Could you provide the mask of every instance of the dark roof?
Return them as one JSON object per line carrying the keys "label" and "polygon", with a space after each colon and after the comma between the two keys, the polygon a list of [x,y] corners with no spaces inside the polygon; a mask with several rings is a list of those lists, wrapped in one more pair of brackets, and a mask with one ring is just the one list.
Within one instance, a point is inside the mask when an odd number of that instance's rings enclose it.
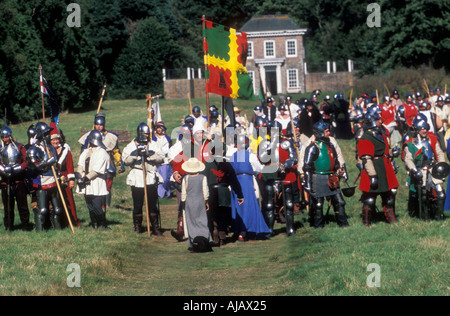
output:
{"label": "dark roof", "polygon": [[244,24],[240,30],[242,32],[255,32],[270,31],[293,30],[301,29],[297,24],[286,15],[265,15],[263,16],[255,16],[251,18],[248,22]]}

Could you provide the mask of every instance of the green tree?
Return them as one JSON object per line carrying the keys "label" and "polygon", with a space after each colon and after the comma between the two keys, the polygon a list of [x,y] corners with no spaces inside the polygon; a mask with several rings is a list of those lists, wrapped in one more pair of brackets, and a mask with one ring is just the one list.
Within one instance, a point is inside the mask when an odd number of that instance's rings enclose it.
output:
{"label": "green tree", "polygon": [[167,68],[171,69],[175,60],[181,55],[180,49],[166,25],[161,24],[156,18],[151,17],[138,22],[136,30],[114,66],[113,89],[113,93],[127,97],[142,97],[147,93],[151,92],[154,94],[163,92],[162,69]]}

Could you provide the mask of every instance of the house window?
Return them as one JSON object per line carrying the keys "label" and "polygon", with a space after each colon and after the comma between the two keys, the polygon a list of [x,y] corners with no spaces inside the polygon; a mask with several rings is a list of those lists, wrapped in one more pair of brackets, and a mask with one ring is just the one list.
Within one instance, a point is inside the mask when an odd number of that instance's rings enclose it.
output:
{"label": "house window", "polygon": [[289,57],[297,57],[297,41],[295,40],[287,40],[286,43],[286,56]]}
{"label": "house window", "polygon": [[265,41],[265,56],[266,58],[275,57],[275,42],[273,41]]}
{"label": "house window", "polygon": [[248,45],[248,53],[247,58],[250,59],[254,58],[253,53],[253,42],[250,42],[249,40]]}
{"label": "house window", "polygon": [[288,88],[297,88],[298,86],[298,69],[288,69],[288,73],[287,71],[288,77]]}

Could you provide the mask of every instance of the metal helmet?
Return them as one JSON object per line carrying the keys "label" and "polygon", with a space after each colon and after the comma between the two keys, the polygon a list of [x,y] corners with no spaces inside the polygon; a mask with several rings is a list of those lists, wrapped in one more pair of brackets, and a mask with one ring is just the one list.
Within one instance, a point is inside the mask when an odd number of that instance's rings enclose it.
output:
{"label": "metal helmet", "polygon": [[286,105],[285,104],[281,104],[279,107],[279,111],[287,111],[288,110]]}
{"label": "metal helmet", "polygon": [[351,119],[353,122],[358,123],[362,123],[364,120],[364,111],[360,106],[356,106],[354,110],[354,115]]}
{"label": "metal helmet", "polygon": [[195,118],[190,115],[187,115],[184,120],[184,124],[191,124],[193,126],[195,123]]}
{"label": "metal helmet", "polygon": [[139,124],[137,128],[137,133],[136,140],[137,142],[142,144],[144,143],[148,143],[150,139],[150,130],[149,126],[145,123],[144,124],[143,122]]}
{"label": "metal helmet", "polygon": [[328,128],[329,130],[329,124],[326,123],[322,120],[320,120],[314,124],[312,128],[313,133],[316,137],[320,139],[325,137],[325,132]]}
{"label": "metal helmet", "polygon": [[256,111],[263,111],[263,110],[262,106],[258,105],[256,105],[253,110]]}
{"label": "metal helmet", "polygon": [[201,113],[201,110],[199,106],[194,106],[192,110],[192,113]]}
{"label": "metal helmet", "polygon": [[33,124],[29,126],[27,130],[27,133],[28,139],[34,138],[32,137],[36,136],[37,132],[35,124]]}
{"label": "metal helmet", "polygon": [[36,132],[36,136],[38,140],[42,140],[46,137],[50,135],[50,132],[54,129],[48,125],[44,122],[37,122],[35,126]]}
{"label": "metal helmet", "polygon": [[428,131],[430,130],[430,126],[427,121],[427,119],[423,114],[419,113],[414,119],[412,123],[413,127],[414,128],[416,132],[418,132],[423,129],[425,129]]}
{"label": "metal helmet", "polygon": [[106,149],[106,147],[103,143],[103,136],[101,132],[97,130],[93,130],[89,133],[88,138],[88,143],[94,146],[96,146]]}
{"label": "metal helmet", "polygon": [[155,129],[158,128],[162,128],[165,132],[167,129],[167,127],[166,127],[164,122],[160,121],[156,123],[155,124]]}
{"label": "metal helmet", "polygon": [[211,118],[218,118],[219,116],[219,112],[216,110],[212,110],[211,113]]}
{"label": "metal helmet", "polygon": [[1,128],[0,133],[1,138],[8,137],[10,137],[11,139],[11,141],[13,141],[12,139],[12,131],[10,127],[6,126],[5,126]]}
{"label": "metal helmet", "polygon": [[1,152],[1,159],[2,163],[6,166],[12,166],[20,162],[20,153],[16,145],[12,143],[11,143],[7,146],[3,147],[3,148]]}
{"label": "metal helmet", "polygon": [[106,115],[103,113],[99,113],[95,115],[94,121],[94,125],[100,125],[105,126],[106,122]]}
{"label": "metal helmet", "polygon": [[368,129],[374,128],[378,126],[376,122],[381,119],[381,109],[376,105],[368,108],[364,116],[364,124],[363,128]]}

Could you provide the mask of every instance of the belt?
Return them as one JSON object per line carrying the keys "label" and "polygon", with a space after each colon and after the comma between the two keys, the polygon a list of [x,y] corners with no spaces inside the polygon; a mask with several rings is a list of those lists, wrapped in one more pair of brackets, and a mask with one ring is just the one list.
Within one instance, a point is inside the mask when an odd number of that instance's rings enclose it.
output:
{"label": "belt", "polygon": [[313,172],[316,174],[324,175],[328,175],[332,173],[331,171],[326,171],[324,172]]}
{"label": "belt", "polygon": [[381,156],[374,156],[373,158],[374,160],[378,159],[382,159],[385,158],[389,159],[389,156],[388,155],[385,155]]}
{"label": "belt", "polygon": [[245,173],[238,173],[235,175],[246,175],[253,176],[253,174]]}

